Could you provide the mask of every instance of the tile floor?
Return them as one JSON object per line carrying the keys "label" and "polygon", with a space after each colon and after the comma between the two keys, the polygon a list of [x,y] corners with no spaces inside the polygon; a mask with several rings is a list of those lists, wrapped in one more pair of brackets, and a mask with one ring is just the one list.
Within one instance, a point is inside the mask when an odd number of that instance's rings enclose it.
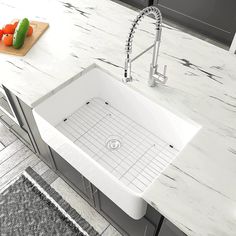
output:
{"label": "tile floor", "polygon": [[59,192],[64,199],[80,214],[103,236],[121,236],[121,234],[102,216],[95,210],[81,197],[63,180],[55,173],[43,162],[29,149],[13,134],[0,122],[0,192],[10,184],[14,181],[14,179],[18,176],[29,166],[31,167],[47,181],[55,190]]}

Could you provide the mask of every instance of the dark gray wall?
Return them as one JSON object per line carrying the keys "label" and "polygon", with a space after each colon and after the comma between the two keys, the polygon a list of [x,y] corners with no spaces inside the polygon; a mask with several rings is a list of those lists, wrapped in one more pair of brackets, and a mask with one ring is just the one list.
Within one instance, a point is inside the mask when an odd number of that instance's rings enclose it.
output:
{"label": "dark gray wall", "polygon": [[153,0],[121,0],[121,1],[136,7],[141,9],[142,8],[146,7],[153,3]]}
{"label": "dark gray wall", "polygon": [[236,29],[236,0],[173,0],[154,0],[154,5],[158,5],[159,8],[164,16],[170,19],[180,23],[188,27],[208,36],[224,43],[230,45],[234,36]]}

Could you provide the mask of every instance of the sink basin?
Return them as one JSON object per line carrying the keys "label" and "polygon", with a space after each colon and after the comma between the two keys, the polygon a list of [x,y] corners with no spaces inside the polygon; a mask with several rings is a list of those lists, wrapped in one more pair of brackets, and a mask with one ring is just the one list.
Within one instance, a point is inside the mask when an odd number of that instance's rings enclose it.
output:
{"label": "sink basin", "polygon": [[94,64],[87,69],[81,74],[76,76],[37,106],[33,111],[34,116],[43,140],[84,176],[130,216],[135,219],[139,219],[145,215],[147,204],[142,197],[143,193],[174,159],[199,130],[199,125],[187,119],[181,118],[155,103],[117,79],[103,69]]}

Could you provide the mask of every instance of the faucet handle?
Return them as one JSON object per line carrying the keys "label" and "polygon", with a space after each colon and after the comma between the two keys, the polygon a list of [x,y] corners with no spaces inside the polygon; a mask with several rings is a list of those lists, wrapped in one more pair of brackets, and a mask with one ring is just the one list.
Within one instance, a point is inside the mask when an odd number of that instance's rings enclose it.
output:
{"label": "faucet handle", "polygon": [[164,67],[163,76],[166,77],[167,65],[164,65]]}
{"label": "faucet handle", "polygon": [[168,78],[166,74],[167,74],[167,65],[164,65],[163,78],[164,85],[166,83],[168,79]]}
{"label": "faucet handle", "polygon": [[163,74],[162,74],[156,70],[154,75],[153,75],[155,78],[155,83],[159,84],[157,83],[165,84],[167,82],[168,78],[166,75],[167,67],[167,65],[165,65],[164,68]]}

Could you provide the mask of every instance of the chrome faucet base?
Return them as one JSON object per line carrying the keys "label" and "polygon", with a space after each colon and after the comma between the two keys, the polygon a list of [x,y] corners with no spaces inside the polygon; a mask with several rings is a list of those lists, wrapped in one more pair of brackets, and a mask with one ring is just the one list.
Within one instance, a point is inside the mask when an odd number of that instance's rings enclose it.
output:
{"label": "chrome faucet base", "polygon": [[152,64],[150,66],[150,72],[149,77],[148,84],[150,87],[154,87],[158,85],[159,84],[165,84],[168,78],[166,75],[166,64],[164,68],[164,73],[162,74],[157,71],[157,66],[155,67],[154,68]]}
{"label": "chrome faucet base", "polygon": [[167,82],[168,78],[166,75],[167,66],[165,64],[164,69],[164,70],[163,74],[157,71],[157,67],[155,68],[154,69],[152,65],[151,64],[150,72],[151,72],[153,73],[149,75],[152,76],[152,79],[150,80],[154,81],[155,85],[153,86],[160,84],[165,84]]}
{"label": "chrome faucet base", "polygon": [[125,83],[132,82],[133,80],[133,78],[131,77],[127,78],[129,77],[124,77],[122,81]]}

